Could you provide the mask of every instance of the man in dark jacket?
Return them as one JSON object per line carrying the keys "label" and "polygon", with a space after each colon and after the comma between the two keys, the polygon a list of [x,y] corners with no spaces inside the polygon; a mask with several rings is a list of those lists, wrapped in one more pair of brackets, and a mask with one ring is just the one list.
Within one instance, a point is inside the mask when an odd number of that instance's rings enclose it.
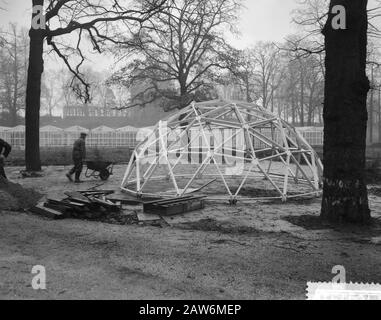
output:
{"label": "man in dark jacket", "polygon": [[82,172],[83,166],[83,162],[86,157],[86,146],[85,142],[87,135],[86,133],[81,133],[80,138],[76,140],[73,146],[73,151],[72,156],[74,164],[74,166],[70,171],[70,172],[66,174],[67,178],[71,181],[73,181],[72,176],[74,173],[75,175],[75,183],[81,183],[80,176]]}
{"label": "man in dark jacket", "polygon": [[8,156],[11,151],[11,146],[5,141],[1,139],[0,140],[0,176],[6,179],[7,179],[4,168],[5,162],[5,160]]}

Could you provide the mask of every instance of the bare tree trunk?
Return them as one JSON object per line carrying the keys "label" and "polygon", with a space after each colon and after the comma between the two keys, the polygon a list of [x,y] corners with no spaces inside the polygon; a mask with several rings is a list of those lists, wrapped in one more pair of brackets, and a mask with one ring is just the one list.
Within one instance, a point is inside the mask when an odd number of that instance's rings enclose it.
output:
{"label": "bare tree trunk", "polygon": [[251,100],[250,91],[250,87],[249,78],[247,74],[246,76],[245,82],[246,92],[246,101],[249,103],[253,102]]}
{"label": "bare tree trunk", "polygon": [[[303,128],[305,124],[304,119],[304,78],[302,65],[301,65],[300,70],[300,78],[301,76],[300,83],[301,87],[300,104],[300,124]],[[299,63],[301,64],[301,62]]]}
{"label": "bare tree trunk", "polygon": [[296,108],[295,104],[294,93],[292,93],[292,99],[291,103],[292,113],[292,124],[295,125],[296,123]]}
{"label": "bare tree trunk", "polygon": [[319,115],[318,113],[319,119],[319,125],[323,125],[322,112],[322,107],[323,106],[319,105],[318,111]]}
{"label": "bare tree trunk", "polygon": [[371,74],[371,85],[372,87],[370,92],[369,109],[369,143],[372,144],[373,144],[374,123],[374,90],[373,86],[374,82],[374,69],[372,65]]}
{"label": "bare tree trunk", "polygon": [[272,87],[271,96],[271,111],[273,114],[274,110],[274,90]]}
{"label": "bare tree trunk", "polygon": [[313,84],[310,89],[309,99],[308,108],[308,126],[312,126],[313,125],[315,121],[314,120],[314,110],[313,99],[315,92],[315,85]]}
{"label": "bare tree trunk", "polygon": [[[41,80],[44,66],[43,57],[43,50],[44,36],[43,29],[35,29],[32,27],[29,33],[30,38],[29,61],[26,96],[26,112],[25,116],[26,130],[26,148],[25,152],[26,168],[29,171],[41,171],[39,139],[40,102],[41,94]],[[33,0],[33,6],[38,5],[43,6],[44,0]]]}
{"label": "bare tree trunk", "polygon": [[367,223],[370,219],[370,214],[366,184],[364,179],[365,175],[365,161],[367,122],[367,94],[370,87],[366,74],[367,36],[368,21],[367,16],[367,0],[331,0],[330,7],[330,13],[335,5],[342,5],[346,8],[347,20],[346,30],[335,30],[332,26],[333,14],[329,14],[328,20],[323,32],[325,36],[326,60],[326,74],[324,112],[325,131],[324,156],[324,190],[321,215],[323,219],[335,222]]}
{"label": "bare tree trunk", "polygon": [[378,142],[381,143],[381,87],[380,85],[378,92]]}
{"label": "bare tree trunk", "polygon": [[13,99],[13,103],[11,115],[12,126],[16,126],[17,124],[17,120],[18,100],[18,94],[19,94],[18,90],[19,86],[18,67],[18,53],[17,34],[17,30],[15,25],[14,30],[14,61],[13,70],[14,78]]}

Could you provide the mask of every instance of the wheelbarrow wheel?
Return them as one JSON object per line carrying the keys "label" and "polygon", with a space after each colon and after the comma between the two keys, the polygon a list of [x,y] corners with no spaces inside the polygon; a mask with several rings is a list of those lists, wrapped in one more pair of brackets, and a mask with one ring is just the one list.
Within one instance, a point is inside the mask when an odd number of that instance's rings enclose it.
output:
{"label": "wheelbarrow wheel", "polygon": [[104,181],[108,180],[109,176],[110,178],[110,172],[106,169],[104,169],[100,171],[100,175],[99,175],[102,181]]}

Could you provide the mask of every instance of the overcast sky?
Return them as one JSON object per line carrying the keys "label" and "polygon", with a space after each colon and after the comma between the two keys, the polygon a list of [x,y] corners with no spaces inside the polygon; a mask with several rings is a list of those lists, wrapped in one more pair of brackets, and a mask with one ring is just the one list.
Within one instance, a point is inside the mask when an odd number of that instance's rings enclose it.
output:
{"label": "overcast sky", "polygon": [[[233,39],[233,44],[240,48],[249,46],[260,40],[269,41],[282,41],[288,35],[295,32],[295,28],[291,21],[291,11],[297,7],[296,0],[245,0],[246,9],[243,10],[239,28],[241,32],[241,39]],[[31,0],[5,0],[7,11],[0,11],[0,26],[4,26],[11,22],[16,22],[26,27],[30,26],[30,12]],[[91,59],[101,63],[102,58],[94,56]],[[374,0],[370,0],[371,5]]]}
{"label": "overcast sky", "polygon": [[[232,39],[233,44],[238,47],[242,48],[255,43],[260,40],[275,41],[282,41],[284,37],[293,32],[291,22],[290,13],[295,7],[296,0],[245,0],[245,8],[242,13],[241,20],[239,28],[241,32],[240,39]],[[4,26],[11,22],[16,22],[26,27],[30,27],[30,12],[31,0],[5,0],[7,11],[0,11],[0,25]],[[98,60],[97,62],[102,63],[99,58],[94,56],[91,60]]]}
{"label": "overcast sky", "polygon": [[[295,0],[246,0],[245,3],[247,9],[243,10],[242,21],[241,19],[242,42],[255,42],[258,40],[281,40],[286,35],[291,32],[290,17],[289,13],[295,6]],[[31,0],[5,0],[6,4],[7,12],[0,12],[0,17],[1,25],[5,25],[9,22],[17,21],[19,23],[27,27],[30,22],[30,12]]]}

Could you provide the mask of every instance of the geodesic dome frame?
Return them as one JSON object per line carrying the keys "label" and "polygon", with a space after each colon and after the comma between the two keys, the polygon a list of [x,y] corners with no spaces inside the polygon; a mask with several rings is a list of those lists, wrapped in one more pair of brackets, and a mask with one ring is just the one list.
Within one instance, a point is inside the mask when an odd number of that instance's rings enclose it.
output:
{"label": "geodesic dome frame", "polygon": [[[209,197],[210,199],[225,200],[235,203],[239,200],[255,200],[280,199],[284,201],[290,198],[320,195],[323,166],[316,152],[296,129],[279,117],[256,105],[242,102],[210,101],[212,102],[194,103],[159,123],[145,139],[134,150],[124,177],[121,188],[124,191],[137,196],[160,197],[167,198],[183,196],[199,191],[215,181],[210,181],[198,188],[192,188],[199,178],[214,177],[222,183],[224,190]],[[262,180],[267,181],[267,188],[271,187],[274,193],[264,196],[258,192],[242,197],[243,187]],[[159,181],[168,183],[174,189],[168,190],[161,190]],[[157,190],[152,191],[146,190],[155,185]],[[199,162],[195,164],[191,161],[198,158]],[[234,179],[236,186],[232,187],[231,183]],[[291,184],[298,186],[292,190]],[[195,141],[199,143],[194,148]]]}

